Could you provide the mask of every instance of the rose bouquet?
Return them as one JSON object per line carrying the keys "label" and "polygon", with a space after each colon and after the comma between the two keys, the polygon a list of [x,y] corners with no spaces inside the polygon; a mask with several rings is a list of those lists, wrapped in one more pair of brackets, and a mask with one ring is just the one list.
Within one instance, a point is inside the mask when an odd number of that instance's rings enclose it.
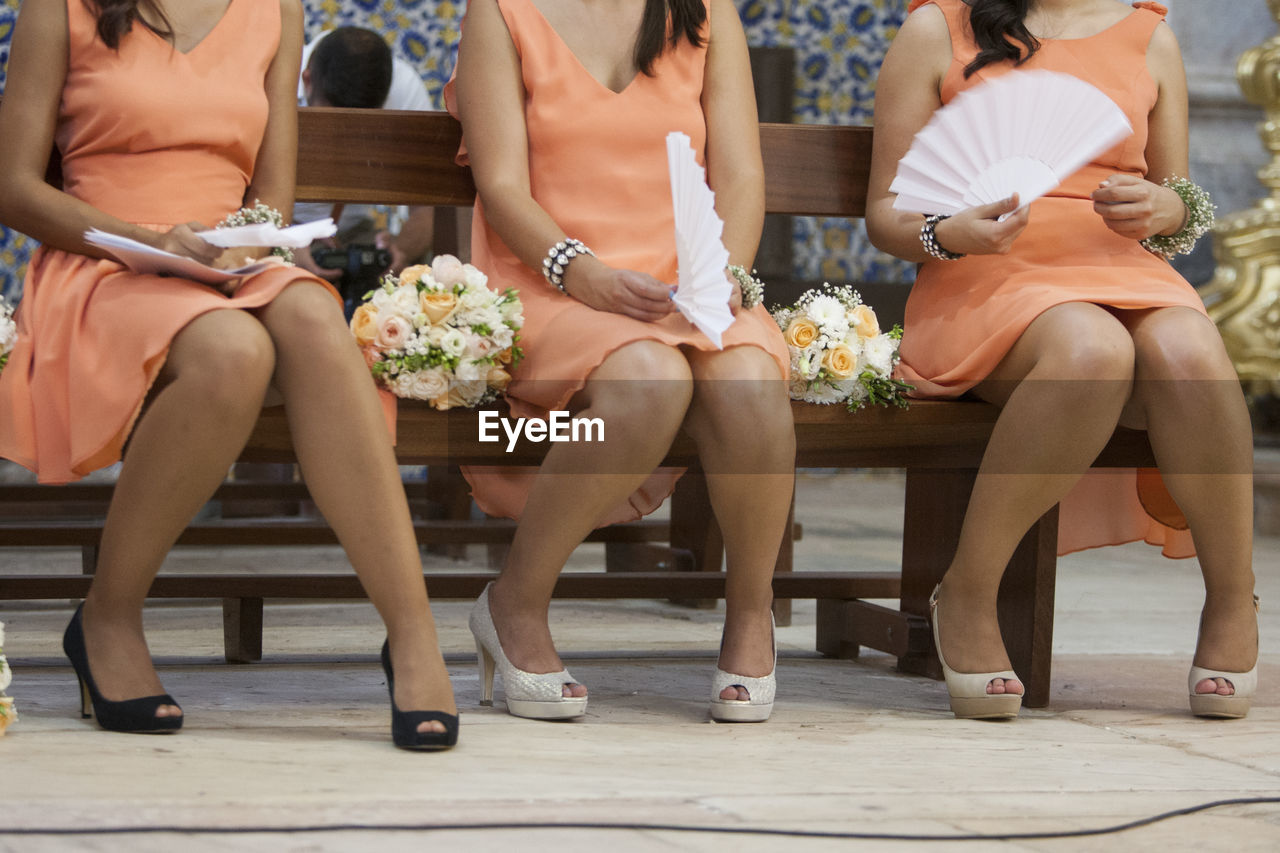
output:
{"label": "rose bouquet", "polygon": [[774,308],[772,315],[782,330],[791,356],[790,393],[792,399],[825,404],[846,402],[851,412],[869,404],[907,408],[906,394],[913,387],[892,377],[902,332],[898,325],[888,332],[881,332],[874,310],[862,303],[859,293],[847,286],[835,287],[824,283],[823,288],[807,291],[794,306]]}
{"label": "rose bouquet", "polygon": [[0,300],[0,372],[6,366],[11,351],[16,341],[17,334],[16,325],[12,318],[14,309]]}
{"label": "rose bouquet", "polygon": [[18,719],[13,700],[5,695],[5,690],[11,682],[12,675],[3,652],[4,634],[4,625],[0,622],[0,738],[4,735],[6,728]]}
{"label": "rose bouquet", "polygon": [[376,381],[399,397],[429,401],[433,408],[472,407],[495,399],[511,380],[509,370],[519,363],[522,353],[517,344],[523,320],[522,305],[513,288],[500,293],[489,289],[484,273],[450,255],[437,256],[430,265],[409,266],[398,277],[386,276],[380,286],[367,295],[354,314],[350,325]]}

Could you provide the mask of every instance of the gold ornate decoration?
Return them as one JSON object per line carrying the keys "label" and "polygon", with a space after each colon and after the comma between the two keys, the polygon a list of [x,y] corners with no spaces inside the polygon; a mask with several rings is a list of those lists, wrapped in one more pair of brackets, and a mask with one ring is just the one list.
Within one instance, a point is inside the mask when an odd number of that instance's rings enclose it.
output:
{"label": "gold ornate decoration", "polygon": [[[1257,173],[1268,194],[1248,210],[1220,218],[1213,231],[1214,253],[1217,266],[1213,281],[1201,292],[1210,316],[1219,327],[1231,359],[1248,392],[1255,395],[1280,394],[1280,33],[1260,45],[1244,52],[1237,65],[1237,80],[1247,100],[1263,107],[1266,119],[1258,126],[1261,139],[1272,160]],[[1280,0],[1267,0],[1271,14],[1280,24]]]}

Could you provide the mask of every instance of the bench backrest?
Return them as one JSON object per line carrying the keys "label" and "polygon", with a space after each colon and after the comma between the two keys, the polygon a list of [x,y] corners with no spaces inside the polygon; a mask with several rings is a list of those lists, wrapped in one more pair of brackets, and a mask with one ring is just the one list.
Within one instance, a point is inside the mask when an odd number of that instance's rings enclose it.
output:
{"label": "bench backrest", "polygon": [[[445,206],[469,206],[474,202],[475,188],[468,169],[454,164],[461,133],[458,122],[446,113],[324,108],[301,108],[299,112],[298,200]],[[766,210],[771,213],[844,217],[864,216],[872,134],[870,127],[800,125],[761,123],[760,130],[766,177]]]}

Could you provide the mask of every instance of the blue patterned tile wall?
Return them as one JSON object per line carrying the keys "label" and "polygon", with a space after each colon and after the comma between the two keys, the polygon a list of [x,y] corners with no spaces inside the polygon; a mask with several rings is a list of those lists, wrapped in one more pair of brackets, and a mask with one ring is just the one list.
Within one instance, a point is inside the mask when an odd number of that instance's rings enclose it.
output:
{"label": "blue patterned tile wall", "polygon": [[[876,72],[885,49],[903,20],[907,0],[736,0],[752,45],[795,47],[797,54],[794,120],[807,123],[861,124],[870,122]],[[365,26],[384,33],[396,52],[419,68],[431,94],[438,99],[453,67],[465,3],[448,0],[304,0],[308,38],[330,27],[349,24]],[[795,276],[806,279],[902,281],[911,279],[914,268],[874,250],[866,241],[862,225],[842,220],[796,219]],[[20,291],[21,273],[35,245],[29,238],[0,227],[0,292],[13,301]],[[11,35],[20,0],[0,0],[0,88],[2,92]]]}

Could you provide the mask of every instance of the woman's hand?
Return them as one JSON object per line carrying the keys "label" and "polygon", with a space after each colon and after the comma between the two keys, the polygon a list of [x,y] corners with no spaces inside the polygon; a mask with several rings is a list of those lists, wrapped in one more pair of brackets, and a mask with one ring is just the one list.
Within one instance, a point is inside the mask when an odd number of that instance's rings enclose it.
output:
{"label": "woman's hand", "polygon": [[[939,245],[947,251],[966,255],[1007,254],[1018,236],[1023,232],[1029,221],[1029,207],[1019,208],[1019,199],[1016,193],[1007,199],[995,203],[973,207],[940,221],[935,228],[935,236]],[[1000,217],[1008,215],[1002,222]]]}
{"label": "woman's hand", "polygon": [[1157,234],[1170,235],[1176,233],[1184,226],[1187,214],[1186,208],[1180,196],[1171,189],[1131,175],[1115,174],[1104,180],[1092,194],[1095,210],[1110,230],[1122,236],[1142,240]]}
{"label": "woman's hand", "polygon": [[568,294],[589,306],[598,310],[622,314],[642,321],[651,322],[659,320],[675,310],[670,286],[647,274],[631,270],[612,268],[591,255],[578,255],[565,273],[565,287]]}
{"label": "woman's hand", "polygon": [[220,270],[229,270],[254,263],[268,257],[271,252],[271,247],[249,246],[243,247],[231,247],[223,250],[209,265]]}
{"label": "woman's hand", "polygon": [[222,255],[224,250],[209,243],[196,235],[196,231],[205,230],[205,226],[194,222],[175,226],[166,232],[160,233],[154,245],[161,250],[193,259],[207,265],[211,265]]}
{"label": "woman's hand", "polygon": [[743,298],[741,285],[735,276],[726,270],[725,275],[731,284],[732,288],[729,302],[729,306],[732,314],[736,317],[743,306]]}

